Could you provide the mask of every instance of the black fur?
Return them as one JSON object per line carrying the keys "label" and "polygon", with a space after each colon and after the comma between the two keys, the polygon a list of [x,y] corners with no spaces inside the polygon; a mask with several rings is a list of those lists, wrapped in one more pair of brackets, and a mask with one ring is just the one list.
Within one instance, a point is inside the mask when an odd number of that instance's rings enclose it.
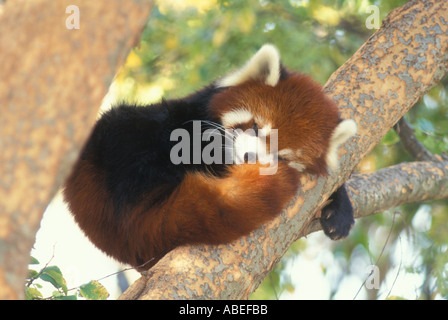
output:
{"label": "black fur", "polygon": [[354,223],[353,209],[344,184],[330,196],[331,203],[322,209],[320,222],[324,232],[330,239],[337,240],[346,237]]}
{"label": "black fur", "polygon": [[[140,200],[144,193],[153,192],[156,187],[163,186],[163,190],[159,191],[159,196],[154,198],[155,202],[161,201],[182,181],[185,174],[188,170],[206,171],[210,173],[218,174],[224,170],[223,166],[217,165],[193,164],[192,160],[190,165],[174,165],[170,159],[170,151],[177,141],[170,141],[171,132],[175,129],[180,128],[187,130],[192,138],[192,120],[203,120],[211,118],[207,115],[207,107],[212,96],[220,90],[214,86],[209,86],[183,99],[165,101],[149,106],[141,106],[121,104],[113,107],[108,111],[104,113],[95,126],[81,157],[81,159],[94,159],[94,163],[99,168],[104,168],[109,192],[113,195],[114,203],[118,213],[125,204],[135,204]],[[201,129],[206,130],[206,126],[202,124]],[[194,155],[191,149],[190,156]]]}

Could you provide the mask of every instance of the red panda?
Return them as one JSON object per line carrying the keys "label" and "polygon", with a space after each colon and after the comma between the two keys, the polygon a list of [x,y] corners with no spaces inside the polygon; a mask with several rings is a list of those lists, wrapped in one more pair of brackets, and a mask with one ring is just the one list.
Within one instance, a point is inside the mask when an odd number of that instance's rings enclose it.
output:
{"label": "red panda", "polygon": [[[64,186],[64,197],[76,221],[91,241],[104,252],[119,261],[147,270],[171,250],[180,245],[204,243],[209,244],[227,243],[245,235],[282,212],[298,190],[300,174],[326,175],[329,169],[337,169],[337,147],[356,133],[355,121],[340,119],[336,104],[322,93],[322,88],[308,76],[287,70],[281,63],[277,49],[271,45],[264,45],[243,67],[184,99],[164,100],[151,106],[118,105],[103,114],[96,124]],[[324,231],[332,240],[346,237],[353,223],[353,211],[344,186],[332,195],[332,202],[322,210],[321,223]],[[263,169],[275,168],[271,173],[262,174]],[[206,153],[212,161],[204,161]]]}

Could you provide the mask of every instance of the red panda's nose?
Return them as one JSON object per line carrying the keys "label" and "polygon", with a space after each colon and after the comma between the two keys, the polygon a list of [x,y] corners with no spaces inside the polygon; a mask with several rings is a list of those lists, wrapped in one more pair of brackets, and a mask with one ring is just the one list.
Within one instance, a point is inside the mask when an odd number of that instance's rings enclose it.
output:
{"label": "red panda's nose", "polygon": [[258,159],[256,158],[258,158],[256,153],[252,152],[246,152],[244,155],[244,163],[248,163],[249,161],[254,162]]}

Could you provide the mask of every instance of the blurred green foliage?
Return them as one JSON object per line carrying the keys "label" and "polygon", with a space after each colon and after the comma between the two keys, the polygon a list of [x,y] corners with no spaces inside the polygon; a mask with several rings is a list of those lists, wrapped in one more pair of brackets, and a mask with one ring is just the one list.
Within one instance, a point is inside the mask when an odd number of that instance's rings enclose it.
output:
{"label": "blurred green foliage", "polygon": [[[25,295],[27,300],[78,300],[78,298],[89,300],[104,300],[108,298],[109,294],[104,286],[101,285],[98,281],[94,280],[80,286],[80,287],[71,289],[67,288],[66,281],[59,267],[54,265],[50,266],[47,264],[37,272],[34,267],[40,263],[36,258],[32,257],[31,258],[28,275],[25,285]],[[53,290],[50,296],[44,298],[43,291],[44,290],[48,291],[51,287]]]}
{"label": "blurred green foliage", "polygon": [[[263,43],[273,43],[280,49],[283,63],[290,68],[307,73],[322,84],[340,66],[377,30],[367,30],[365,22],[370,13],[366,12],[368,5],[377,5],[382,21],[392,9],[405,4],[405,0],[339,0],[335,1],[315,0],[246,0],[166,0],[159,1],[153,10],[139,46],[132,52],[117,78],[114,92],[116,99],[150,103],[165,98],[181,97],[196,90],[244,63]],[[391,289],[398,286],[398,276],[416,279],[414,287],[401,294],[404,298],[448,298],[448,202],[438,200],[392,208],[387,212],[358,220],[350,237],[344,241],[330,242],[317,237],[319,245],[326,244],[313,257],[322,257],[323,251],[332,254],[324,259],[317,258],[322,276],[328,283],[328,298],[339,298],[344,283],[350,279],[360,287],[365,278],[364,267],[377,262],[380,269],[382,285],[379,290],[363,290],[358,298],[381,299],[388,297],[397,298]],[[417,138],[432,152],[441,153],[448,150],[448,112],[447,77],[411,109],[406,117],[415,130]],[[312,247],[308,239],[299,239],[253,295],[253,299],[275,299],[285,292],[308,291],[308,287],[296,287],[291,279],[294,274],[303,272],[289,268],[293,260],[310,254]],[[359,171],[371,171],[412,159],[402,147],[398,137],[391,130],[359,166]],[[355,297],[357,289],[350,291],[351,298]],[[384,242],[390,232],[390,239]]]}

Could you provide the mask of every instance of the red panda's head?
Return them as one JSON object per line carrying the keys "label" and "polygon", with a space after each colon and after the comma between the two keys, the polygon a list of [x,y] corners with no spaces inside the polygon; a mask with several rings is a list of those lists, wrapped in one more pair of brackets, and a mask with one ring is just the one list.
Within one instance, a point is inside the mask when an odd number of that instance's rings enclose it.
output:
{"label": "red panda's head", "polygon": [[[236,129],[234,146],[237,159],[246,159],[248,154],[255,152],[257,159],[270,158],[274,151],[279,159],[288,161],[290,165],[300,171],[316,174],[327,174],[327,168],[336,169],[338,160],[337,151],[338,146],[356,133],[356,123],[352,120],[342,120],[339,116],[337,105],[323,93],[321,86],[305,75],[288,71],[281,65],[279,53],[273,45],[264,45],[242,68],[217,81],[214,85],[224,89],[213,97],[209,110],[213,118],[219,119],[222,125],[227,129]],[[278,140],[277,150],[269,150],[271,134],[275,128]],[[266,148],[268,153],[260,152]]]}

